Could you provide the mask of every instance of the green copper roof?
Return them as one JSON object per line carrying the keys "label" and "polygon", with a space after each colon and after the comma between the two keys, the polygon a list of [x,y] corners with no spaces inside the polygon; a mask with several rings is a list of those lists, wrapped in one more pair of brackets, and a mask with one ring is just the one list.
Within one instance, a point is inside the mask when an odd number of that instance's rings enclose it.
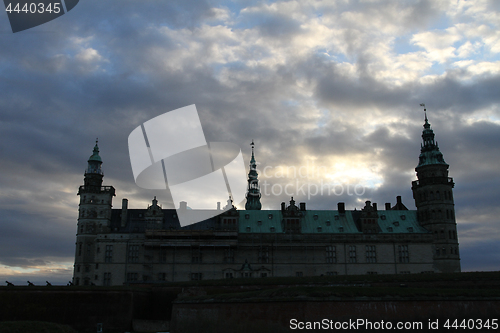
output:
{"label": "green copper roof", "polygon": [[302,233],[360,233],[355,224],[352,215],[350,211],[346,211],[345,214],[341,214],[337,211],[321,210],[313,210],[311,211],[306,211],[303,218],[301,228],[302,226]]}
{"label": "green copper roof", "polygon": [[90,157],[88,161],[95,161],[103,163],[102,162],[101,157],[99,155],[99,150],[97,142],[96,143],[95,147],[94,145],[93,153]]}
{"label": "green copper roof", "polygon": [[378,223],[381,229],[380,233],[428,233],[429,231],[424,228],[418,223],[417,218],[417,210],[385,210],[383,211],[378,211],[379,218],[378,219]]}
{"label": "green copper roof", "polygon": [[282,215],[280,210],[239,210],[239,232],[244,233],[283,233],[282,225],[281,223],[282,219]]}
{"label": "green copper roof", "polygon": [[[301,218],[301,234],[339,234],[343,233],[356,234],[361,233],[356,226],[353,215],[359,217],[360,211],[347,211],[343,214],[333,210],[309,210],[301,213],[305,214]],[[239,233],[283,233],[282,223],[283,217],[281,210],[239,210]],[[402,233],[406,234],[411,233],[427,233],[430,232],[418,224],[416,210],[378,210],[378,224],[380,227],[380,233]]]}
{"label": "green copper roof", "polygon": [[422,133],[423,144],[421,146],[421,153],[419,157],[419,163],[417,167],[420,167],[426,165],[433,165],[437,164],[448,165],[444,160],[443,155],[439,150],[438,144],[434,139],[435,135],[429,123],[426,114],[425,117],[425,121],[424,126],[423,124],[424,129]]}

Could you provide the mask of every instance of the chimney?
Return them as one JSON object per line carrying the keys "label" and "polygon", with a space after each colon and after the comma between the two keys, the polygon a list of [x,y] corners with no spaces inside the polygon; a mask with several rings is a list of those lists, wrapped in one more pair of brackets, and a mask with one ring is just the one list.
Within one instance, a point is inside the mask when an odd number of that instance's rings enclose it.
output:
{"label": "chimney", "polygon": [[385,210],[391,210],[391,203],[385,203]]}
{"label": "chimney", "polygon": [[128,207],[128,199],[124,198],[122,200],[122,204],[121,221],[121,227],[125,227],[127,222],[127,218],[128,212],[127,213]]}
{"label": "chimney", "polygon": [[339,202],[338,205],[338,210],[339,214],[345,214],[345,203],[341,202]]}
{"label": "chimney", "polygon": [[372,204],[374,211],[378,211],[377,207],[377,203],[374,203]]}
{"label": "chimney", "polygon": [[402,204],[401,196],[397,196],[396,199],[397,197],[397,204],[400,205]]}
{"label": "chimney", "polygon": [[217,210],[220,211],[221,209],[221,203],[219,202],[217,202]]}
{"label": "chimney", "polygon": [[306,211],[306,203],[302,203],[304,202],[300,203],[300,210],[302,211]]}
{"label": "chimney", "polygon": [[281,210],[284,211],[285,209],[285,202],[282,202],[281,205]]}
{"label": "chimney", "polygon": [[181,201],[180,204],[180,210],[187,210],[187,202],[183,201]]}

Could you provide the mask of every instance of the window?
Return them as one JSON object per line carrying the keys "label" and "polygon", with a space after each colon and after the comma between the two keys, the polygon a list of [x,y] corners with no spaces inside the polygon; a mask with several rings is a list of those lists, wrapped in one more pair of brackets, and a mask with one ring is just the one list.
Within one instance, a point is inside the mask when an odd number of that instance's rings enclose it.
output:
{"label": "window", "polygon": [[166,281],[166,273],[158,273],[158,280],[161,281]]}
{"label": "window", "polygon": [[344,232],[344,228],[341,226],[338,228],[339,232]]}
{"label": "window", "polygon": [[97,262],[95,265],[95,266],[96,271],[99,267],[99,265]]}
{"label": "window", "polygon": [[336,247],[334,246],[326,246],[326,262],[329,263],[336,263]]}
{"label": "window", "polygon": [[326,226],[330,226],[331,224],[330,220],[327,220],[326,222]]}
{"label": "window", "polygon": [[352,263],[356,263],[356,246],[351,245],[350,247],[349,245],[349,262]]}
{"label": "window", "polygon": [[79,272],[80,272],[80,265],[77,265],[76,267],[76,271]]}
{"label": "window", "polygon": [[382,215],[380,216],[381,220],[386,220],[386,216],[384,215]]}
{"label": "window", "polygon": [[410,274],[410,271],[402,271],[398,272],[401,274]]}
{"label": "window", "polygon": [[378,273],[373,271],[368,271],[367,274],[370,275],[375,275]]}
{"label": "window", "polygon": [[103,279],[103,285],[106,286],[110,286],[111,284],[111,274],[110,272],[106,272],[105,274],[104,272]]}
{"label": "window", "polygon": [[273,232],[275,232],[275,227],[270,227],[270,231]]}
{"label": "window", "polygon": [[366,262],[369,263],[376,263],[376,247],[372,245],[367,245],[365,246],[366,256]]}
{"label": "window", "polygon": [[399,262],[402,263],[408,263],[409,261],[409,256],[408,245],[398,245],[398,252]]}
{"label": "window", "polygon": [[224,262],[227,263],[234,263],[234,249],[225,249],[224,252]]}
{"label": "window", "polygon": [[242,277],[252,277],[252,273],[250,272],[244,272],[243,274],[242,272]]}
{"label": "window", "polygon": [[193,248],[192,253],[192,263],[201,263],[202,261],[202,257],[201,248]]}
{"label": "window", "polygon": [[393,228],[392,227],[388,227],[387,230],[389,232],[393,232]]}
{"label": "window", "polygon": [[82,243],[79,243],[78,248],[78,255],[81,256],[82,252]]}
{"label": "window", "polygon": [[262,225],[262,221],[260,220],[257,222],[258,226],[261,226]]}
{"label": "window", "polygon": [[249,226],[246,227],[246,232],[250,232],[251,231],[251,227]]}
{"label": "window", "polygon": [[105,256],[105,262],[108,263],[112,262],[113,250],[113,245],[106,245]]}
{"label": "window", "polygon": [[245,219],[249,219],[249,214],[245,214]]}
{"label": "window", "polygon": [[127,281],[132,282],[134,281],[138,281],[138,273],[127,273]]}
{"label": "window", "polygon": [[258,262],[261,263],[268,263],[269,261],[269,251],[267,246],[266,246],[259,248],[258,257]]}
{"label": "window", "polygon": [[191,273],[191,280],[201,280],[202,278],[202,273]]}
{"label": "window", "polygon": [[261,272],[260,277],[263,278],[267,277],[267,275],[268,277],[267,272]]}
{"label": "window", "polygon": [[232,279],[233,277],[233,273],[231,272],[226,272],[225,274],[225,278],[228,279]]}
{"label": "window", "polygon": [[296,272],[296,277],[303,277],[303,272]]}
{"label": "window", "polygon": [[335,220],[339,220],[339,215],[335,215],[334,218]]}
{"label": "window", "polygon": [[271,219],[273,218],[273,215],[272,214],[268,214],[268,218]]}
{"label": "window", "polygon": [[317,226],[317,231],[320,232],[322,232],[322,228],[320,225],[318,228]]}
{"label": "window", "polygon": [[162,263],[166,263],[167,261],[167,250],[163,248],[163,249],[160,250],[160,262]]}
{"label": "window", "polygon": [[80,281],[81,280],[77,277],[76,279],[75,277],[75,285],[78,286]]}
{"label": "window", "polygon": [[89,265],[85,265],[85,272],[89,272],[90,270],[90,266]]}
{"label": "window", "polygon": [[129,246],[128,257],[128,262],[133,263],[135,263],[139,261],[139,246],[137,245],[131,245]]}
{"label": "window", "polygon": [[328,271],[327,273],[326,271],[326,276],[336,276],[338,273],[335,271]]}
{"label": "window", "polygon": [[91,244],[87,244],[86,250],[87,248],[86,253],[87,251],[87,256],[90,256],[91,252]]}

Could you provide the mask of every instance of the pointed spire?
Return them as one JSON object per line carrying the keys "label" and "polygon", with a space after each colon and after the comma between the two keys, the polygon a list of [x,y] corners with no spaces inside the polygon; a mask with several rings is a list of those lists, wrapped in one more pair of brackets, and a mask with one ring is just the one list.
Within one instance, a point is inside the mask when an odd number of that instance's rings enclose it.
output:
{"label": "pointed spire", "polygon": [[438,164],[446,164],[437,144],[434,139],[435,135],[428,120],[427,113],[426,114],[425,104],[419,104],[424,107],[424,114],[425,112],[424,121],[422,136],[423,144],[421,144],[421,153],[419,157],[419,163],[417,167],[425,165]]}
{"label": "pointed spire", "polygon": [[101,157],[99,155],[98,139],[96,139],[96,143],[93,149],[93,154],[89,157],[88,162],[88,166],[86,172],[87,173],[94,174],[98,174],[102,175],[101,167],[102,161]]}
{"label": "pointed spire", "polygon": [[248,176],[248,181],[247,196],[246,194],[247,201],[245,205],[245,210],[261,210],[260,196],[261,197],[260,189],[258,183],[258,174],[256,169],[257,165],[254,154],[254,149],[255,145],[253,139],[251,143],[252,149],[252,153],[250,163],[250,170]]}

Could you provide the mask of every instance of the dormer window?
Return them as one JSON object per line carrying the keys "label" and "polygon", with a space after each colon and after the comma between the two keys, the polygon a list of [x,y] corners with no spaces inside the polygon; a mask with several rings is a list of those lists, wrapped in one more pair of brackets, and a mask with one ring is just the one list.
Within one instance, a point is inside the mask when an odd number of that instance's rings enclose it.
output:
{"label": "dormer window", "polygon": [[344,232],[344,230],[343,226],[341,226],[338,228],[339,232]]}
{"label": "dormer window", "polygon": [[271,215],[270,213],[268,216],[268,219],[272,219],[273,217],[272,213]]}
{"label": "dormer window", "polygon": [[404,215],[402,215],[400,216],[401,220],[405,220],[406,218],[406,216]]}
{"label": "dormer window", "polygon": [[387,230],[389,232],[393,232],[393,228],[392,227],[388,227]]}
{"label": "dormer window", "polygon": [[318,220],[318,215],[316,214],[314,215],[313,216],[314,220]]}
{"label": "dormer window", "polygon": [[339,220],[339,215],[335,215],[334,218],[335,220]]}
{"label": "dormer window", "polygon": [[386,216],[384,215],[382,215],[380,216],[381,220],[386,220]]}
{"label": "dormer window", "polygon": [[330,220],[327,220],[326,222],[326,226],[330,226],[331,224]]}
{"label": "dormer window", "polygon": [[317,226],[317,231],[320,232],[322,232],[322,228],[320,225],[318,228]]}
{"label": "dormer window", "polygon": [[249,214],[245,214],[245,219],[249,219]]}
{"label": "dormer window", "polygon": [[246,232],[250,232],[251,231],[251,227],[249,226],[246,227]]}
{"label": "dormer window", "polygon": [[393,223],[394,226],[399,226],[399,221],[396,221],[394,222]]}
{"label": "dormer window", "polygon": [[273,232],[275,232],[275,227],[271,226],[273,227],[270,227],[270,231]]}
{"label": "dormer window", "polygon": [[406,229],[410,232],[413,232],[413,230],[414,232],[413,227],[409,227]]}
{"label": "dormer window", "polygon": [[259,227],[260,226],[262,225],[262,221],[259,220],[257,223]]}

